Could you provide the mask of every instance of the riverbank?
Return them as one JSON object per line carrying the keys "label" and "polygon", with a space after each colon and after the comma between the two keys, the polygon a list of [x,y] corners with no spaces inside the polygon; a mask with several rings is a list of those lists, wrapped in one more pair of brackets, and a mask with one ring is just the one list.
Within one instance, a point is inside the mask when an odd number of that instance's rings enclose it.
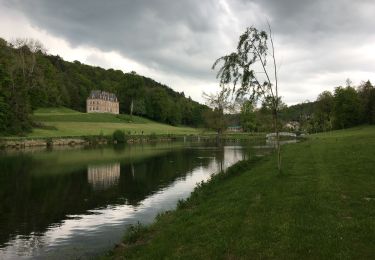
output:
{"label": "riverbank", "polygon": [[[174,141],[192,141],[215,140],[217,137],[215,133],[207,130],[182,126],[173,126],[159,123],[137,116],[105,114],[93,114],[83,113],[62,107],[60,108],[45,108],[36,110],[32,117],[35,123],[33,131],[24,136],[14,136],[0,137],[0,148],[20,149],[30,147],[76,146],[113,143],[112,135],[116,130],[120,130],[125,134],[127,143],[138,143]],[[225,140],[237,141],[261,138],[265,138],[265,133],[230,133],[221,137]]]}
{"label": "riverbank", "polygon": [[252,161],[239,163],[224,174],[220,174],[208,183],[199,185],[188,200],[179,204],[178,209],[161,215],[153,225],[145,227],[133,227],[119,246],[103,258],[136,258],[159,259],[163,258],[216,259],[258,258],[315,259],[347,258],[352,259],[371,259],[375,253],[373,242],[375,238],[375,225],[373,220],[375,212],[375,172],[375,127],[366,126],[357,128],[314,135],[304,142],[283,147],[283,170],[281,175],[277,175],[275,155],[264,157],[257,162]]}
{"label": "riverbank", "polygon": [[[0,149],[20,149],[34,147],[55,147],[68,146],[72,147],[79,146],[84,146],[101,145],[112,144],[116,143],[116,140],[113,140],[112,136],[103,136],[73,136],[53,137],[29,138],[25,137],[9,138],[0,138]],[[148,136],[125,136],[126,140],[124,141],[129,144],[138,143],[163,142],[168,142],[183,138],[184,137],[172,136],[161,136],[152,135]]]}
{"label": "riverbank", "polygon": [[[0,137],[0,149],[20,149],[36,147],[46,147],[50,148],[67,146],[72,147],[87,146],[112,144],[117,142],[112,136],[96,135],[89,136],[72,136],[50,137]],[[213,134],[199,135],[176,135],[172,134],[164,135],[159,134],[159,135],[154,134],[148,135],[124,135],[125,143],[130,144],[166,142],[178,141],[183,142],[216,142],[218,139],[217,135]],[[262,133],[251,134],[246,133],[242,134],[225,134],[220,137],[220,141],[240,142],[247,141],[264,140],[266,136]]]}

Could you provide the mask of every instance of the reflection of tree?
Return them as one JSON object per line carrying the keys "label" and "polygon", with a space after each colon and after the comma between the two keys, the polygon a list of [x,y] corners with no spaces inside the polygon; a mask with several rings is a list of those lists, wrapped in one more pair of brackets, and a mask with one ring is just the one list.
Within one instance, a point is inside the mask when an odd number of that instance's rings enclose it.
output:
{"label": "reflection of tree", "polygon": [[[178,178],[183,177],[198,166],[207,166],[213,158],[219,157],[222,151],[209,149],[181,149],[150,157],[142,161],[126,162],[111,164],[107,170],[100,169],[92,170],[83,169],[66,171],[62,174],[34,174],[40,165],[32,155],[24,156],[4,156],[0,158],[0,247],[16,235],[28,235],[33,232],[38,233],[44,232],[51,224],[58,223],[65,219],[67,215],[83,214],[88,210],[109,205],[128,203],[132,205],[136,205],[150,195],[174,182]],[[55,167],[60,167],[57,163]],[[96,189],[101,187],[106,189]]]}
{"label": "reflection of tree", "polygon": [[[145,162],[142,162],[130,164],[123,164],[121,167],[121,177],[119,181],[119,185],[121,188],[123,196],[129,204],[136,205],[145,198],[160,189],[167,186],[178,177],[183,177],[199,165],[208,165],[212,157],[216,157],[217,150],[213,156],[212,151],[198,151],[194,149],[185,150],[174,152],[164,156],[159,156],[151,158]],[[205,158],[201,159],[197,159],[197,157],[204,157],[203,154],[210,154]]]}

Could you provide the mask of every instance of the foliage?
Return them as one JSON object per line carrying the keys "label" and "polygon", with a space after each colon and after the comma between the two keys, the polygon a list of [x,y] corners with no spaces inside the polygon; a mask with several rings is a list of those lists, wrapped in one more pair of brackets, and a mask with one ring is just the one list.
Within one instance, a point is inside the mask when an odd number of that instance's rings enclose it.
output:
{"label": "foliage", "polygon": [[256,115],[254,110],[254,106],[252,102],[250,101],[246,101],[242,104],[240,117],[241,119],[241,124],[244,130],[244,131],[251,132],[255,130],[256,130]]}
{"label": "foliage", "polygon": [[307,102],[288,107],[281,111],[281,117],[284,122],[292,121],[296,121],[300,123],[302,130],[309,132],[320,132],[329,131],[335,129],[341,129],[363,124],[375,124],[375,89],[370,81],[363,82],[356,88],[350,85],[351,83],[349,79],[347,87],[336,87],[333,94],[329,91],[325,91],[320,94],[315,102]]}
{"label": "foliage", "polygon": [[314,118],[315,122],[317,122],[319,128],[323,131],[332,130],[333,126],[333,121],[332,123],[334,116],[333,111],[335,99],[331,92],[327,91],[324,91],[318,96],[315,108]]}
{"label": "foliage", "polygon": [[217,108],[213,109],[215,110],[209,110],[205,111],[204,116],[206,124],[206,128],[214,130],[218,135],[222,134],[225,130],[227,126],[227,122],[224,114],[223,111],[222,111]]}
{"label": "foliage", "polygon": [[124,131],[120,130],[115,130],[113,133],[112,137],[113,141],[120,144],[125,143],[127,139]]}
{"label": "foliage", "polygon": [[213,94],[209,94],[203,93],[203,97],[205,98],[207,105],[214,110],[206,110],[204,114],[205,122],[207,128],[215,130],[220,136],[224,132],[227,127],[227,121],[224,112],[231,109],[231,103],[229,99],[230,95],[230,90],[223,88],[219,93]]}
{"label": "foliage", "polygon": [[375,124],[375,89],[374,87],[369,80],[365,82],[364,82],[359,86],[357,90],[361,105],[360,107],[360,111],[362,115],[361,119],[363,123],[371,124]]}
{"label": "foliage", "polygon": [[128,76],[128,77],[124,79],[124,83],[123,83],[125,87],[120,88],[119,93],[119,99],[128,101],[129,103],[129,109],[122,108],[122,112],[128,112],[131,116],[133,115],[134,107],[134,102],[138,101],[145,93],[145,85],[144,80],[142,76],[136,74],[136,72],[132,71]]}
{"label": "foliage", "polygon": [[345,88],[339,87],[335,89],[334,98],[334,105],[333,109],[334,119],[334,127],[337,129],[341,129],[351,127],[357,125],[360,121],[360,101],[357,93],[353,87],[348,86]]}

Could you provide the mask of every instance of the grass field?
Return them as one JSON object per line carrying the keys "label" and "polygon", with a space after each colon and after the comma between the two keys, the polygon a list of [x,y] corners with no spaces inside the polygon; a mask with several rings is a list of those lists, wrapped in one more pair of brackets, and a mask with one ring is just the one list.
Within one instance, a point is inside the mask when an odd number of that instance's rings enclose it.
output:
{"label": "grass field", "polygon": [[210,182],[196,189],[189,200],[180,204],[177,210],[161,215],[154,224],[148,227],[135,227],[127,234],[123,244],[105,257],[148,259],[306,259],[373,259],[375,251],[375,128],[367,126],[352,129],[314,135],[304,142],[283,147],[283,170],[281,175],[277,175],[275,154],[255,161],[243,162],[233,167],[225,174],[219,174]]}
{"label": "grass field", "polygon": [[32,137],[52,137],[75,136],[100,135],[98,134],[110,135],[117,129],[123,130],[128,134],[143,134],[148,135],[154,133],[158,135],[165,134],[183,135],[184,134],[199,134],[202,130],[188,127],[177,127],[159,123],[141,117],[133,116],[133,119],[128,115],[96,114],[89,114],[80,112],[65,108],[50,108],[46,109],[39,109],[34,112],[33,119],[37,122],[42,123],[43,127],[39,128],[34,128],[32,132],[27,136]]}

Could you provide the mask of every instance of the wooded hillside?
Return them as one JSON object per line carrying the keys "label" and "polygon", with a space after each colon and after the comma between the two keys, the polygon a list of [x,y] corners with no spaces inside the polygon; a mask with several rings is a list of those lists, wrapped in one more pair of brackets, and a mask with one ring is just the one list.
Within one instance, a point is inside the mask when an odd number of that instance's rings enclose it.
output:
{"label": "wooded hillside", "polygon": [[146,117],[160,122],[177,125],[199,126],[203,124],[202,113],[209,108],[188,98],[182,93],[175,92],[170,88],[149,78],[139,75],[134,72],[126,73],[119,70],[109,69],[108,70],[83,64],[78,61],[70,62],[65,61],[59,56],[48,55],[40,42],[28,39],[15,41],[11,44],[0,38],[0,134],[18,134],[30,131],[33,123],[29,116],[35,108],[64,106],[80,111],[85,111],[86,99],[92,89],[104,90],[115,93],[119,99],[121,113],[130,113],[132,108],[134,114]]}

